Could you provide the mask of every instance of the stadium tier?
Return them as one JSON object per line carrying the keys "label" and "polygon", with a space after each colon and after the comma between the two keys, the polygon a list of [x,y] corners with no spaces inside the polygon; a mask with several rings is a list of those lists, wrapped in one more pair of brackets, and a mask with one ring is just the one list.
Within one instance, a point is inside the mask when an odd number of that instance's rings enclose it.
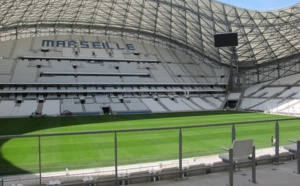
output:
{"label": "stadium tier", "polygon": [[[4,52],[0,51],[1,61],[0,65],[2,72],[0,76],[0,94],[1,98],[0,109],[6,111],[0,112],[1,117],[76,115],[101,115],[106,113],[115,114],[196,111],[221,109],[225,98],[227,85],[229,80],[230,70],[226,67],[214,68],[204,63],[199,66],[198,59],[183,53],[176,53],[170,49],[133,41],[108,38],[77,36],[61,36],[52,38],[48,36],[15,40],[14,42],[8,41],[1,42],[1,47],[6,47],[11,49],[9,56]],[[26,106],[26,112],[22,111]]]}
{"label": "stadium tier", "polygon": [[73,36],[41,37],[28,38],[1,42],[1,47],[10,49],[9,55],[6,50],[0,51],[0,97],[1,117],[51,116],[66,115],[90,115],[171,112],[193,111],[227,109],[236,109],[257,111],[286,114],[300,114],[300,104],[298,98],[298,83],[300,79],[298,74],[286,76],[281,78],[252,85],[243,84],[234,88],[231,80],[231,69],[224,65],[218,68],[205,63],[199,63],[199,59],[187,54],[175,52],[171,49],[147,44],[130,40],[71,35]]}

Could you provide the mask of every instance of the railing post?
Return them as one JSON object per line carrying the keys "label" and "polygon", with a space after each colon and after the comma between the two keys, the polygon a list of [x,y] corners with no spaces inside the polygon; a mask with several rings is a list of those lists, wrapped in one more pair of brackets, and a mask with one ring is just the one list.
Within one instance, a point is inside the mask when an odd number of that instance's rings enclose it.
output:
{"label": "railing post", "polygon": [[183,178],[182,165],[182,130],[180,127],[179,132],[179,175],[180,173],[179,178],[181,179]]}
{"label": "railing post", "polygon": [[234,167],[233,162],[233,150],[231,147],[229,150],[229,186],[233,186],[233,165]]}
{"label": "railing post", "polygon": [[279,127],[278,120],[276,120],[275,129],[275,163],[279,163]]}
{"label": "railing post", "polygon": [[232,128],[232,144],[233,142],[236,138],[236,136],[235,125],[233,123]]}
{"label": "railing post", "polygon": [[296,151],[297,159],[297,174],[300,174],[300,140],[297,140],[297,153]]}
{"label": "railing post", "polygon": [[114,143],[115,155],[115,182],[116,186],[117,186],[119,185],[118,180],[118,147],[117,149],[118,145],[117,136],[117,132],[115,132],[114,139],[115,145]]}
{"label": "railing post", "polygon": [[39,161],[39,185],[42,186],[42,173],[41,158],[41,139],[40,141],[41,136],[39,136],[38,139],[38,147]]}
{"label": "railing post", "polygon": [[255,146],[253,146],[252,151],[252,183],[256,183],[256,157]]}

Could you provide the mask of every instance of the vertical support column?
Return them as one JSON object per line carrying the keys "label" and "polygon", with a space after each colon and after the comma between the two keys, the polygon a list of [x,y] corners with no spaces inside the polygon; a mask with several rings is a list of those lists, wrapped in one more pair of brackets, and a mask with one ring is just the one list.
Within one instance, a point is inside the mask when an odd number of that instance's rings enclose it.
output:
{"label": "vertical support column", "polygon": [[38,147],[39,161],[39,182],[40,186],[42,186],[42,173],[41,158],[41,144],[40,135],[38,138]]}
{"label": "vertical support column", "polygon": [[278,121],[276,121],[275,128],[275,163],[279,163],[279,126]]}
{"label": "vertical support column", "polygon": [[117,132],[115,132],[114,138],[115,146],[114,144],[115,154],[115,185],[117,186],[119,185],[118,180],[118,145],[117,136]]}
{"label": "vertical support column", "polygon": [[297,140],[297,154],[296,152],[297,158],[297,174],[300,174],[300,140]]}
{"label": "vertical support column", "polygon": [[256,157],[255,146],[253,146],[252,149],[252,183],[256,183]]}
{"label": "vertical support column", "polygon": [[180,173],[179,178],[181,179],[183,178],[183,174],[182,169],[183,171],[182,162],[182,130],[180,127],[179,132],[179,175]]}
{"label": "vertical support column", "polygon": [[[232,86],[236,86],[236,84],[239,88],[241,85],[239,70],[239,63],[237,61],[236,47],[232,46],[231,48],[232,56],[230,62],[231,62],[230,66],[231,64],[231,74],[233,75],[232,80]],[[228,29],[231,30],[231,28]]]}
{"label": "vertical support column", "polygon": [[261,82],[260,81],[260,78],[259,73],[260,75],[260,71],[257,65],[256,69],[257,79],[257,83]]}
{"label": "vertical support column", "polygon": [[231,147],[229,150],[229,186],[233,186],[233,165],[234,167],[233,162],[233,150]]}
{"label": "vertical support column", "polygon": [[232,144],[233,142],[236,138],[236,136],[235,125],[233,123],[232,128]]}

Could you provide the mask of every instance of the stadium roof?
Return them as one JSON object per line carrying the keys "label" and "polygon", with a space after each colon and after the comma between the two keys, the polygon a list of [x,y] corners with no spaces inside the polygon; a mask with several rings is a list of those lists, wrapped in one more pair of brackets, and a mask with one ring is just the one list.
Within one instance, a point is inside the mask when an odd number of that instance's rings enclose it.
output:
{"label": "stadium roof", "polygon": [[[174,48],[196,56],[205,61],[214,64],[229,64],[239,62],[255,65],[270,62],[279,62],[285,58],[298,58],[300,46],[299,40],[300,36],[300,4],[285,9],[265,12],[243,9],[211,0],[1,0],[0,5],[0,37],[2,41],[11,39],[60,34],[66,34],[99,35],[129,38],[144,41],[148,43]],[[234,49],[229,47],[215,49],[213,35],[227,32],[238,32],[239,44],[236,48],[236,54],[233,55]],[[234,56],[236,60],[232,60]]]}

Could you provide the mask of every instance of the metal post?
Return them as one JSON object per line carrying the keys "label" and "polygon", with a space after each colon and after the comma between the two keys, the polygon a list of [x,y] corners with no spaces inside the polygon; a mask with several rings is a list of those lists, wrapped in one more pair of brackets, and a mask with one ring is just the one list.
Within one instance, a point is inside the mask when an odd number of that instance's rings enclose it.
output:
{"label": "metal post", "polygon": [[117,132],[115,132],[114,140],[115,142],[114,149],[115,147],[115,182],[116,186],[117,186],[119,185],[118,180],[118,148],[117,150],[118,145],[117,136]]}
{"label": "metal post", "polygon": [[233,123],[232,128],[232,144],[233,142],[236,138],[236,136],[235,125]]}
{"label": "metal post", "polygon": [[233,165],[234,167],[233,162],[233,150],[231,147],[229,150],[229,186],[233,186]]}
{"label": "metal post", "polygon": [[40,186],[42,186],[42,174],[41,159],[41,143],[40,138],[41,138],[39,135],[38,140],[38,150],[39,154],[38,152],[39,156],[39,178]]}
{"label": "metal post", "polygon": [[182,130],[180,127],[179,132],[179,175],[180,173],[179,178],[181,179],[183,178],[182,167]]}
{"label": "metal post", "polygon": [[297,174],[300,174],[300,140],[298,140],[297,143],[297,154],[296,152],[297,158]]}
{"label": "metal post", "polygon": [[256,183],[256,159],[255,146],[253,146],[252,149],[252,183]]}
{"label": "metal post", "polygon": [[276,121],[275,128],[275,163],[279,163],[279,126],[278,121]]}

